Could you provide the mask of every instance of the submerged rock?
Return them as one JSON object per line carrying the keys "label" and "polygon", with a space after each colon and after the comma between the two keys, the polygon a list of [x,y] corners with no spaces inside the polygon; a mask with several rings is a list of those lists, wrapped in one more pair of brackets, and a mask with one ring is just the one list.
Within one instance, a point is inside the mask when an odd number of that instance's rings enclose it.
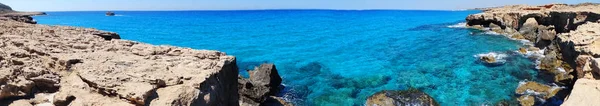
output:
{"label": "submerged rock", "polygon": [[475,57],[479,58],[479,61],[483,63],[484,63],[484,65],[492,66],[496,66],[503,65],[506,61],[506,57],[507,59],[508,55],[503,53],[489,52],[491,53],[481,54],[475,55]]}
{"label": "submerged rock", "polygon": [[374,94],[367,99],[366,106],[439,106],[439,105],[432,97],[425,93],[415,89],[408,89],[410,90],[395,91],[385,90]]}
{"label": "submerged rock", "polygon": [[536,98],[532,96],[528,95],[522,95],[524,96],[519,96],[521,97],[517,98],[517,101],[519,101],[519,104],[522,106],[533,106],[535,103]]}

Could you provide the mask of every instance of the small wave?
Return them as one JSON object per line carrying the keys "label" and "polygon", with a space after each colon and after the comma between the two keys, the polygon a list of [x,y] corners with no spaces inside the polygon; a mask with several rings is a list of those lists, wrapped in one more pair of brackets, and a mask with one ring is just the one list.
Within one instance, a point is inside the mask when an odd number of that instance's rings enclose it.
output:
{"label": "small wave", "polygon": [[504,35],[493,31],[485,31],[484,34],[493,35]]}
{"label": "small wave", "polygon": [[546,56],[544,55],[545,49],[539,49],[541,50],[533,51],[527,51],[527,53],[523,54],[527,57],[533,58],[537,59],[540,59]]}
{"label": "small wave", "polygon": [[116,16],[125,16],[123,15],[113,15]]}
{"label": "small wave", "polygon": [[460,22],[462,23],[458,23],[454,25],[447,26],[447,27],[452,28],[466,28],[467,24],[466,22]]}
{"label": "small wave", "polygon": [[474,55],[474,57],[480,58],[486,56],[490,56],[494,57],[494,58],[496,61],[496,63],[504,63],[506,62],[506,58],[509,56],[507,54],[503,53],[489,52],[491,53],[487,53]]}

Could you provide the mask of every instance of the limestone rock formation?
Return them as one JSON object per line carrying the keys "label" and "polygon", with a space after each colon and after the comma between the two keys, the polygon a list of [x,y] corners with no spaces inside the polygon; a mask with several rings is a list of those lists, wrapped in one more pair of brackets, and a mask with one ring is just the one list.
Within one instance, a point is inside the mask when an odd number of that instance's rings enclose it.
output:
{"label": "limestone rock formation", "polygon": [[580,79],[578,80],[577,80],[571,92],[570,96],[567,97],[565,101],[562,105],[565,106],[594,106],[600,104],[600,80]]}
{"label": "limestone rock formation", "polygon": [[125,40],[119,40],[118,34],[90,29],[72,27],[37,25],[8,20],[0,20],[0,82],[6,82],[0,84],[0,100],[17,99],[23,98],[27,99],[37,93],[50,93],[57,92],[51,103],[58,106],[73,105],[115,105],[119,106],[134,105],[157,105],[161,106],[170,105],[238,105],[237,81],[238,71],[234,57],[218,51],[200,50],[167,46],[157,46]]}
{"label": "limestone rock formation", "polygon": [[[476,27],[480,26],[494,28],[500,27],[505,31],[497,33],[516,39],[525,39],[532,42],[532,46],[541,49],[543,54],[534,58],[540,61],[538,69],[548,71],[555,76],[554,80],[559,84],[569,87],[574,81],[581,78],[590,79],[599,79],[600,68],[598,68],[598,58],[600,58],[600,33],[600,4],[586,3],[574,5],[560,4],[551,4],[539,6],[517,5],[483,9],[483,13],[474,14],[470,15],[466,18],[467,22],[467,26]],[[556,89],[552,89],[552,92],[544,91],[536,91],[535,89],[557,88],[539,84],[525,83],[528,87],[521,87],[517,89],[517,93],[523,95],[518,99],[525,105],[532,105],[537,100],[531,100],[530,98],[548,99],[548,95],[555,94]],[[528,89],[533,92],[534,91],[545,95],[528,95],[525,89]],[[533,51],[525,51],[523,48],[518,51],[526,55]]]}
{"label": "limestone rock formation", "polygon": [[415,89],[408,89],[410,90],[396,91],[392,91],[386,90],[376,93],[368,98],[365,105],[368,106],[439,106],[439,105],[432,97],[425,93]]}
{"label": "limestone rock formation", "polygon": [[268,104],[275,105],[273,104],[280,105],[288,104],[290,103],[280,102],[275,96],[280,92],[282,80],[274,64],[263,64],[253,70],[248,72],[250,76],[249,80],[241,77],[240,75],[238,78],[238,92],[240,96],[240,105],[245,106],[255,106]]}
{"label": "limestone rock formation", "polygon": [[563,33],[558,36],[559,38],[560,43],[564,46],[565,49],[570,49],[572,50],[570,54],[574,54],[573,55],[581,53],[580,55],[590,55],[596,58],[600,58],[600,23],[592,22],[588,22],[586,23],[581,25],[577,27],[577,30],[572,31],[568,33]]}

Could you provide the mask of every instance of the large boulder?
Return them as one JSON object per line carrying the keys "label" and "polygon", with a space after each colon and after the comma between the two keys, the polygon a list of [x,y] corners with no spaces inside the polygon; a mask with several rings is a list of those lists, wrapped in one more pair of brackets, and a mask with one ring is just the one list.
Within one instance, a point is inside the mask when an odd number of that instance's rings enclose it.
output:
{"label": "large boulder", "polygon": [[273,100],[271,96],[276,96],[280,92],[280,88],[282,80],[274,64],[263,64],[251,71],[249,71],[250,78],[246,79],[240,76],[238,78],[238,92],[240,96],[240,105],[247,106],[254,106],[268,104],[278,104],[276,103],[282,104],[277,101]]}
{"label": "large boulder", "polygon": [[369,97],[366,102],[366,106],[439,106],[439,105],[432,97],[427,94],[416,89],[411,89],[407,90],[397,91],[386,90],[376,93]]}
{"label": "large boulder", "polygon": [[538,23],[535,18],[528,18],[522,26],[520,27],[519,32],[523,34],[525,38],[526,39],[531,41],[535,41],[537,37],[537,32],[539,24]]}
{"label": "large boulder", "polygon": [[567,97],[562,105],[565,106],[597,106],[600,102],[600,80],[584,79],[578,79],[574,85],[570,95]]}
{"label": "large boulder", "polygon": [[274,64],[263,64],[261,65],[253,70],[254,71],[249,71],[250,81],[257,86],[263,86],[269,89],[269,90],[268,94],[272,95],[276,95],[279,91],[280,88],[278,87],[281,85],[282,81],[282,79],[277,70]]}

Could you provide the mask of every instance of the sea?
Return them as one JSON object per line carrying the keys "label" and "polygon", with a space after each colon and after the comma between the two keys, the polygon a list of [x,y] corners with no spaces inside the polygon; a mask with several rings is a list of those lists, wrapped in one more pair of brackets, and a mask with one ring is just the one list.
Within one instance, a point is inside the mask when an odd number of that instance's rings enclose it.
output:
{"label": "sea", "polygon": [[[105,16],[105,11],[46,12],[49,15],[33,17],[39,24],[52,25],[62,25],[93,28],[119,33],[123,39],[158,45],[168,45],[198,49],[217,50],[236,56],[241,75],[248,77],[246,70],[250,70],[263,63],[274,63],[282,78],[285,89],[277,95],[300,106],[363,106],[370,95],[383,90],[405,90],[413,87],[430,95],[443,106],[494,105],[502,101],[517,104],[515,90],[521,81],[529,81],[548,82],[536,68],[535,60],[517,53],[517,48],[524,46],[523,42],[492,33],[465,28],[465,18],[470,14],[478,13],[482,11],[381,10],[215,10],[213,11],[115,11],[116,16]],[[487,64],[479,60],[479,56],[485,54],[495,54],[501,63],[495,64]]]}

